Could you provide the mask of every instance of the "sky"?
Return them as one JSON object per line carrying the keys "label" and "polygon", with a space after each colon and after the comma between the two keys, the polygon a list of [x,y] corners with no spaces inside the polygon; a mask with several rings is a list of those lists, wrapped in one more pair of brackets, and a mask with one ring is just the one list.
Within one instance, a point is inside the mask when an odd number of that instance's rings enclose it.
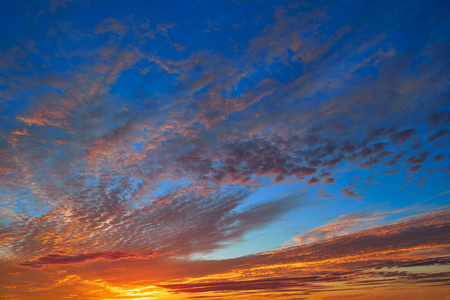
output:
{"label": "sky", "polygon": [[185,299],[289,299],[293,300],[450,299],[450,279],[450,1],[275,1],[215,0],[209,1],[3,0],[0,9],[0,299],[84,299],[88,300]]}

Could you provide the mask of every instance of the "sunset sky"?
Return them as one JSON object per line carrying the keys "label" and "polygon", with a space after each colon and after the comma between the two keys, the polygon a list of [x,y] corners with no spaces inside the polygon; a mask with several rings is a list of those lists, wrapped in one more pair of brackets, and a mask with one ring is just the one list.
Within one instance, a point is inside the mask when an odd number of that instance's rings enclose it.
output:
{"label": "sunset sky", "polygon": [[450,300],[450,1],[253,1],[35,0],[0,0],[0,299],[49,300],[223,299],[360,300],[379,299]]}

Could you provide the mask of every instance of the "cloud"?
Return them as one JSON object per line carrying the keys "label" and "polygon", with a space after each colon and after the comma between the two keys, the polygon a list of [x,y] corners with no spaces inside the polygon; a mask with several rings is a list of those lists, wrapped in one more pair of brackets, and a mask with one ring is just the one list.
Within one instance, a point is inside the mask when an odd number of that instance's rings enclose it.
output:
{"label": "cloud", "polygon": [[[445,254],[449,239],[442,239],[449,225],[448,220],[449,210],[427,214],[417,215],[412,219],[385,226],[379,226],[352,233],[346,233],[341,236],[331,235],[324,239],[315,239],[309,243],[270,252],[223,261],[224,271],[198,278],[191,278],[185,283],[167,283],[160,285],[179,293],[202,293],[212,291],[230,292],[240,290],[299,291],[299,286],[307,295],[311,292],[326,291],[335,283],[351,284],[352,286],[364,284],[390,286],[403,282],[411,284],[445,285],[448,280],[448,272],[440,272],[428,273],[419,266],[441,265],[445,266],[450,263]],[[386,217],[388,214],[357,216],[356,214],[343,216],[322,228],[325,234],[328,228],[344,231],[363,220],[368,221]],[[415,271],[397,271],[397,268],[416,267]],[[215,262],[204,262],[204,267]]]}
{"label": "cloud", "polygon": [[439,154],[435,156],[434,155],[433,160],[434,162],[438,162],[444,159],[446,159],[444,158],[448,155],[443,154]]}
{"label": "cloud", "polygon": [[311,177],[307,182],[308,185],[316,184],[320,182],[320,181],[319,179],[315,177]]}
{"label": "cloud", "polygon": [[127,259],[146,259],[150,257],[160,256],[165,254],[153,253],[142,255],[136,253],[118,252],[100,252],[96,253],[90,253],[74,255],[75,256],[54,254],[39,258],[38,260],[24,262],[18,265],[35,268],[39,268],[43,266],[52,265],[61,265],[81,263],[88,261],[94,261],[100,259],[112,260]]}
{"label": "cloud", "polygon": [[[80,255],[60,255],[43,257],[42,260],[75,263],[91,255],[97,263],[92,265],[83,275],[49,273],[47,278],[54,278],[54,282],[61,282],[61,287],[67,290],[71,288],[71,284],[95,283],[90,276],[101,277],[102,281],[96,281],[94,294],[108,292],[114,297],[124,296],[126,291],[137,290],[145,291],[144,286],[160,286],[159,295],[169,299],[175,295],[181,297],[190,295],[207,296],[209,292],[221,292],[221,297],[231,297],[237,292],[248,292],[255,296],[261,295],[262,291],[274,293],[300,293],[306,296],[321,292],[334,291],[344,283],[346,292],[354,289],[357,285],[359,291],[366,291],[365,286],[370,286],[370,290],[395,286],[399,284],[432,286],[448,284],[448,273],[444,269],[450,262],[447,256],[448,248],[449,210],[417,215],[390,225],[368,227],[356,232],[347,231],[344,235],[331,235],[327,238],[300,245],[273,251],[224,260],[206,260],[172,259],[168,256],[146,258],[142,255],[135,258],[132,253],[99,253]],[[326,225],[332,228],[333,223],[342,233],[351,228],[346,225],[379,220],[401,211],[393,211],[371,214],[350,214],[342,216]],[[55,291],[56,285],[42,286],[41,291],[47,293]],[[38,272],[40,268],[21,268],[20,272]],[[35,286],[39,286],[41,280],[37,276]],[[429,272],[430,265],[434,268],[435,272]],[[73,280],[64,281],[70,275]],[[129,255],[131,259],[124,259],[125,255]],[[143,282],[141,278],[150,278]],[[130,274],[129,268],[134,269]]]}
{"label": "cloud", "polygon": [[94,32],[96,34],[101,34],[111,32],[120,36],[121,36],[125,35],[127,31],[127,27],[119,22],[119,21],[113,18],[108,18],[103,21],[103,22],[99,24],[95,27]]}
{"label": "cloud", "polygon": [[447,129],[445,128],[440,130],[428,137],[428,141],[430,142],[434,142],[436,140],[446,136],[450,134],[450,131]]}
{"label": "cloud", "polygon": [[[1,237],[4,250],[22,259],[24,265],[31,266],[49,265],[67,262],[83,262],[117,252],[109,252],[105,255],[95,249],[122,249],[118,255],[131,256],[140,254],[146,256],[150,248],[155,253],[171,253],[178,256],[209,252],[222,247],[224,242],[231,242],[241,238],[245,233],[266,226],[300,204],[297,195],[273,200],[263,204],[254,205],[243,210],[237,208],[252,193],[244,188],[239,191],[228,190],[204,193],[198,186],[183,190],[177,189],[172,193],[153,199],[151,204],[134,208],[125,205],[128,191],[136,197],[143,191],[131,189],[132,183],[124,180],[109,184],[110,177],[106,177],[98,186],[92,186],[75,194],[71,200],[67,199],[66,205],[41,216],[13,222],[10,226],[11,230],[4,230]],[[68,253],[63,256],[54,252]],[[87,199],[86,194],[92,197]]]}
{"label": "cloud", "polygon": [[325,225],[315,228],[291,240],[301,245],[310,243],[314,243],[330,239],[339,236],[347,235],[353,232],[360,231],[378,225],[380,221],[393,214],[398,213],[398,211],[392,211],[394,212],[375,213],[371,214],[355,212],[339,216],[339,217]]}
{"label": "cloud", "polygon": [[370,184],[374,179],[374,177],[370,177],[366,179],[365,182],[366,184]]}
{"label": "cloud", "polygon": [[446,110],[444,110],[440,111],[434,112],[430,114],[429,121],[434,127],[445,125],[449,123],[450,123],[450,111]]}
{"label": "cloud", "polygon": [[413,165],[415,166],[411,166],[408,170],[409,173],[415,172],[421,169],[423,167],[420,165]]}
{"label": "cloud", "polygon": [[62,8],[67,8],[67,7],[66,3],[73,2],[75,1],[73,0],[50,0],[49,5],[49,9],[51,13],[55,13]]}
{"label": "cloud", "polygon": [[395,174],[400,172],[401,171],[397,169],[393,169],[391,170],[385,171],[384,174],[386,175],[390,175]]}
{"label": "cloud", "polygon": [[403,143],[409,139],[417,133],[417,130],[414,128],[409,128],[396,133],[391,136],[391,138],[394,143]]}
{"label": "cloud", "polygon": [[346,188],[345,189],[341,189],[340,191],[345,197],[352,198],[359,198],[364,195],[361,193],[355,193],[354,190],[358,188],[353,182],[349,184],[348,184]]}
{"label": "cloud", "polygon": [[414,156],[409,157],[406,161],[407,163],[414,164],[419,164],[424,163],[427,159],[427,157],[432,153],[428,152],[423,152],[419,154]]}
{"label": "cloud", "polygon": [[316,282],[323,282],[325,281],[332,282],[336,281],[343,276],[348,275],[345,273],[338,272],[334,273],[330,273],[320,276],[316,275],[291,278],[274,278],[268,279],[246,280],[239,280],[224,282],[220,282],[189,284],[181,284],[161,285],[161,287],[167,288],[172,290],[176,290],[176,292],[190,293],[211,292],[209,291],[219,292],[242,291],[261,291],[270,290],[289,289],[294,287],[305,286],[309,287]]}
{"label": "cloud", "polygon": [[328,194],[325,193],[324,188],[320,188],[322,189],[319,189],[318,196],[322,197],[323,198],[331,198],[332,196]]}
{"label": "cloud", "polygon": [[328,184],[332,184],[336,182],[336,179],[332,177],[328,177],[325,179],[325,183]]}
{"label": "cloud", "polygon": [[423,187],[425,183],[425,181],[429,179],[431,177],[427,176],[425,177],[423,177],[418,183],[419,186]]}

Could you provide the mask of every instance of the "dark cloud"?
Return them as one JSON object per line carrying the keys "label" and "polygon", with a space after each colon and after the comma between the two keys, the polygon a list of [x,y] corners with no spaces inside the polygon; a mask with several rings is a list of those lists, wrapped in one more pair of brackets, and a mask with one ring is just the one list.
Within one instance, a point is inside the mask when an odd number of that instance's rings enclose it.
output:
{"label": "dark cloud", "polygon": [[326,281],[331,282],[340,281],[338,280],[346,275],[349,275],[344,272],[336,272],[335,274],[331,273],[293,278],[279,278],[265,279],[241,281],[239,280],[228,282],[201,283],[199,284],[184,284],[162,285],[161,286],[178,292],[191,293],[207,292],[212,291],[219,292],[259,290],[271,290],[286,289],[304,287],[308,287],[317,282],[322,282]]}
{"label": "dark cloud", "polygon": [[374,179],[374,177],[370,177],[366,179],[365,182],[366,184],[370,184]]}
{"label": "dark cloud", "polygon": [[427,180],[431,178],[428,176],[424,177],[418,182],[419,187],[420,186],[423,187],[425,183],[426,179]]}
{"label": "dark cloud", "polygon": [[445,128],[440,130],[428,137],[428,141],[430,142],[434,142],[436,140],[446,136],[450,134],[450,131],[447,129]]}
{"label": "dark cloud", "polygon": [[434,155],[433,160],[434,162],[438,162],[444,159],[446,159],[444,158],[448,155],[444,154],[439,154],[435,156]]}
{"label": "dark cloud", "polygon": [[417,130],[414,128],[410,128],[398,132],[392,135],[391,136],[391,140],[395,143],[400,144],[398,143],[403,143],[409,139],[417,133]]}
{"label": "dark cloud", "polygon": [[354,190],[358,188],[353,182],[349,184],[348,184],[346,188],[345,189],[341,189],[340,191],[345,197],[352,198],[359,198],[364,195],[361,193],[355,193],[355,191]]}
{"label": "dark cloud", "polygon": [[432,154],[429,152],[423,152],[419,154],[414,156],[409,157],[406,161],[407,163],[414,164],[420,164],[425,162],[430,154]]}
{"label": "dark cloud", "polygon": [[142,259],[154,256],[161,255],[157,253],[152,253],[142,256],[138,254],[134,253],[118,252],[100,252],[98,253],[89,253],[76,255],[72,256],[68,255],[62,255],[54,254],[39,258],[38,260],[33,261],[29,261],[19,264],[19,265],[28,267],[37,268],[48,265],[59,265],[72,264],[101,259],[111,260],[126,259]]}
{"label": "dark cloud", "polygon": [[444,110],[442,111],[434,112],[430,115],[429,120],[429,121],[432,125],[436,127],[440,125],[445,125],[449,123],[450,123],[450,111],[446,110]]}
{"label": "dark cloud", "polygon": [[400,172],[400,170],[396,169],[391,169],[393,170],[385,171],[384,174],[386,175],[390,175],[395,174]]}
{"label": "dark cloud", "polygon": [[315,184],[319,183],[320,181],[319,179],[315,177],[311,177],[307,182],[308,185]]}
{"label": "dark cloud", "polygon": [[410,173],[415,172],[421,169],[423,167],[420,165],[415,165],[411,167],[408,169],[409,174]]}
{"label": "dark cloud", "polygon": [[328,184],[332,184],[336,182],[335,178],[331,177],[327,177],[325,180],[325,183]]}

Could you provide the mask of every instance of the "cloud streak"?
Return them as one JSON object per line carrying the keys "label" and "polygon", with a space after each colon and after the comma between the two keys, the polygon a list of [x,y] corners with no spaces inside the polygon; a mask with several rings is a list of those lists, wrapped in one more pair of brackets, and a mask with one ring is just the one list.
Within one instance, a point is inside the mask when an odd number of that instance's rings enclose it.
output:
{"label": "cloud streak", "polygon": [[142,256],[138,254],[134,253],[116,252],[100,252],[98,253],[89,253],[70,256],[71,255],[61,255],[55,254],[49,255],[42,257],[35,261],[30,261],[19,264],[20,266],[24,266],[28,267],[37,268],[48,265],[60,265],[82,263],[88,261],[94,261],[98,259],[114,260],[125,259],[145,259],[151,257],[159,256],[162,254],[156,253],[152,253]]}

